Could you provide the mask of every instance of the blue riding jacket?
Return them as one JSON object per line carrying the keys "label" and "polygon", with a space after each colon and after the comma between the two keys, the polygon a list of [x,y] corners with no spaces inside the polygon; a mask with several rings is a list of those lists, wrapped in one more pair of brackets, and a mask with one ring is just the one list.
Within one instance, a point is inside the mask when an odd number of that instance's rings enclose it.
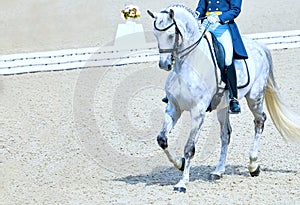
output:
{"label": "blue riding jacket", "polygon": [[248,57],[247,53],[242,40],[240,33],[236,24],[233,20],[238,16],[241,11],[242,0],[199,0],[198,6],[196,10],[200,13],[199,17],[203,17],[208,15],[213,12],[215,12],[219,17],[221,25],[222,24],[228,24],[229,26],[232,38],[233,47],[234,51],[233,55],[234,59],[247,59]]}

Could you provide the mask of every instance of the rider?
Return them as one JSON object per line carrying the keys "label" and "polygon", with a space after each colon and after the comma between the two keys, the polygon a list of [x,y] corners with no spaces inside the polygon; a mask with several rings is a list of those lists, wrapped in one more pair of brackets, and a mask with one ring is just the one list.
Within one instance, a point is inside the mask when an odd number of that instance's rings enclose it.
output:
{"label": "rider", "polygon": [[230,109],[231,113],[240,113],[240,108],[239,103],[237,99],[237,86],[236,73],[234,64],[233,59],[247,59],[248,57],[237,26],[234,20],[240,13],[241,9],[242,0],[199,0],[198,6],[196,10],[199,14],[199,18],[207,16],[207,20],[204,20],[203,25],[211,24],[208,30],[212,32],[220,43],[223,45],[225,52],[225,69],[227,81],[227,85],[229,89],[230,105]]}

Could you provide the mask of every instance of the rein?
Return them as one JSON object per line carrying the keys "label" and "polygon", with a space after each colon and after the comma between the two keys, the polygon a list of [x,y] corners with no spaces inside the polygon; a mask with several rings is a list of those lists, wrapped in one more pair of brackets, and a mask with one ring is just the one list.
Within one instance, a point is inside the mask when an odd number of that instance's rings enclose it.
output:
{"label": "rein", "polygon": [[[181,59],[186,56],[191,52],[197,47],[204,36],[207,30],[210,25],[210,24],[211,23],[207,24],[199,39],[193,44],[189,46],[181,51],[178,51],[178,54],[183,53],[185,54],[181,55],[180,59]],[[188,52],[184,53],[186,51]],[[190,50],[188,51],[186,50]]]}

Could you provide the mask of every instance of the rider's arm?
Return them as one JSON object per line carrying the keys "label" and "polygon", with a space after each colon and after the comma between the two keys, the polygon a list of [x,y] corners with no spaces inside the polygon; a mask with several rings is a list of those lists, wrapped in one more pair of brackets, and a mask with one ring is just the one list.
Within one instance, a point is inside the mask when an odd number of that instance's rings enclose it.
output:
{"label": "rider's arm", "polygon": [[241,11],[242,0],[229,0],[230,4],[229,7],[230,7],[228,11],[222,11],[222,13],[219,17],[221,24],[227,23],[234,20],[240,13]]}
{"label": "rider's arm", "polygon": [[198,5],[196,11],[198,11],[200,13],[199,17],[204,17],[206,15],[207,7],[207,1],[205,0],[199,0]]}

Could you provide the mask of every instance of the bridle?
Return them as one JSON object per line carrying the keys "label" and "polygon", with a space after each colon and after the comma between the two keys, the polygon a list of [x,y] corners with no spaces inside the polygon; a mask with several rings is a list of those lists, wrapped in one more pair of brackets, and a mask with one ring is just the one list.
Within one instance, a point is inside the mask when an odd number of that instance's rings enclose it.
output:
{"label": "bridle", "polygon": [[[179,29],[175,20],[174,18],[173,21],[170,25],[166,27],[161,29],[156,26],[156,19],[154,22],[154,28],[158,31],[163,32],[168,30],[172,27],[175,26],[175,39],[173,48],[165,49],[159,48],[159,53],[172,53],[172,59],[174,55],[178,52],[179,46],[179,35],[183,40],[183,36]],[[170,12],[166,11],[161,11],[161,13],[165,13],[167,14]]]}
{"label": "bridle", "polygon": [[[172,27],[175,26],[175,39],[174,43],[173,48],[165,49],[159,48],[159,53],[171,53],[172,60],[172,64],[176,63],[175,62],[175,58],[174,57],[175,55],[179,57],[181,60],[195,49],[198,45],[202,39],[209,26],[209,23],[206,27],[198,40],[194,43],[187,47],[182,50],[179,50],[180,45],[179,42],[179,38],[180,36],[183,41],[183,36],[179,29],[177,24],[174,18],[171,20],[173,21],[170,25],[166,27],[161,29],[156,26],[156,19],[154,22],[154,28],[158,31],[163,32],[168,30]],[[169,14],[169,12],[165,10],[160,12],[160,13],[164,13]]]}

